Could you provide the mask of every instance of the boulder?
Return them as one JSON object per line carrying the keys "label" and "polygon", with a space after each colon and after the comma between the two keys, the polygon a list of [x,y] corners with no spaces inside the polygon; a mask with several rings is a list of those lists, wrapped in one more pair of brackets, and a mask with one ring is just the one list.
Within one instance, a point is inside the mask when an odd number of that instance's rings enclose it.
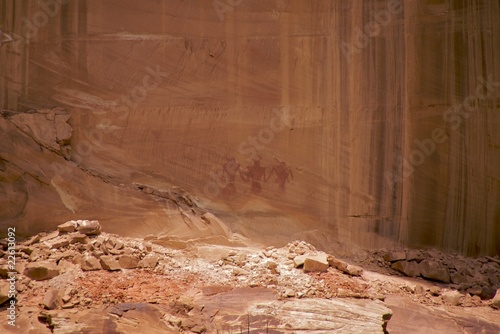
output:
{"label": "boulder", "polygon": [[442,282],[446,283],[450,283],[450,275],[448,271],[448,268],[443,265],[439,262],[434,260],[427,259],[422,261],[419,265],[419,269],[421,276],[425,278]]}
{"label": "boulder", "polygon": [[67,233],[76,231],[77,225],[76,221],[72,220],[59,225],[58,226],[58,231],[62,233]]}
{"label": "boulder", "polygon": [[406,252],[404,251],[388,251],[383,257],[385,261],[389,262],[393,262],[403,260],[407,259],[406,258]]}
{"label": "boulder", "polygon": [[133,269],[137,267],[138,266],[139,260],[136,256],[125,254],[120,256],[118,261],[121,268],[126,269]]}
{"label": "boulder", "polygon": [[490,306],[496,309],[500,309],[500,289],[497,289],[495,295],[491,301],[491,302]]}
{"label": "boulder", "polygon": [[51,310],[56,309],[56,308],[61,306],[62,304],[62,299],[60,295],[60,291],[57,289],[52,288],[47,291],[45,295],[43,300],[43,304],[44,308]]}
{"label": "boulder", "polygon": [[80,233],[88,235],[97,235],[101,233],[101,227],[100,223],[96,220],[78,220],[77,223],[77,229]]}
{"label": "boulder", "polygon": [[43,262],[37,262],[29,263],[26,267],[24,271],[24,275],[30,278],[30,279],[40,281],[50,279],[54,277],[59,275],[60,272],[56,264],[51,262],[41,261]]}
{"label": "boulder", "polygon": [[306,272],[326,272],[329,267],[328,259],[326,254],[318,254],[316,255],[310,255],[306,256],[305,261],[304,259],[303,270]]}
{"label": "boulder", "polygon": [[391,268],[392,268],[406,275],[406,276],[415,277],[420,275],[419,265],[417,262],[411,261],[398,261],[391,264]]}
{"label": "boulder", "polygon": [[100,262],[103,269],[107,270],[112,271],[120,270],[121,268],[119,263],[115,258],[114,256],[101,256],[100,258]]}

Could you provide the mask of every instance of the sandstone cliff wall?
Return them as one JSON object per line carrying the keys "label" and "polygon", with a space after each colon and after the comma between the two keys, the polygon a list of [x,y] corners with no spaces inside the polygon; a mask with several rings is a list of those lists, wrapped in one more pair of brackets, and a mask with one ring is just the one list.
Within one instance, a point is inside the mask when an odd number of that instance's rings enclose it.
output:
{"label": "sandstone cliff wall", "polygon": [[[199,207],[205,207],[224,220],[231,230],[267,243],[299,237],[327,246],[335,238],[370,248],[399,243],[433,247],[469,254],[497,254],[500,250],[500,83],[500,4],[496,1],[342,1],[256,0],[220,1],[138,1],[126,0],[46,2],[45,8],[35,1],[2,0],[0,15],[2,33],[0,95],[2,105],[0,155],[1,226],[17,224],[29,234],[58,224],[66,218],[98,218],[107,230],[132,235],[154,233],[167,227],[186,236],[191,229],[175,227],[186,222],[173,206],[143,191],[145,186],[162,191],[178,185],[197,198]],[[55,131],[43,140],[29,110],[65,108],[72,136],[60,142]],[[43,116],[53,129],[53,119]]]}

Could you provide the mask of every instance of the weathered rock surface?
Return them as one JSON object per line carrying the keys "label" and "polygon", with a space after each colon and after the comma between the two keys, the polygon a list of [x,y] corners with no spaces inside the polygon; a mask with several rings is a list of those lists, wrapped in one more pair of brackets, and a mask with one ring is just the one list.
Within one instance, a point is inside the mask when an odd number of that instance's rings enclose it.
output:
{"label": "weathered rock surface", "polygon": [[[392,315],[392,311],[382,303],[377,301],[347,299],[327,300],[323,300],[301,299],[303,300],[288,300],[283,302],[259,303],[250,307],[248,312],[252,318],[258,316],[269,319],[272,323],[274,319],[278,324],[274,326],[275,328],[288,331],[297,331],[306,329],[310,332],[321,333],[383,333],[387,322]],[[265,330],[265,323],[264,325],[258,329]]]}

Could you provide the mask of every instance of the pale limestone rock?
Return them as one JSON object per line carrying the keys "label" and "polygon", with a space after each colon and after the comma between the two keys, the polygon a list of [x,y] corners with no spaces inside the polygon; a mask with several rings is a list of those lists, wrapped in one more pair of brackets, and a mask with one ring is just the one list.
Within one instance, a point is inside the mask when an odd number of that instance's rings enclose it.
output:
{"label": "pale limestone rock", "polygon": [[99,270],[102,269],[101,265],[99,261],[96,257],[92,256],[85,256],[81,261],[80,263],[82,270],[87,271]]}

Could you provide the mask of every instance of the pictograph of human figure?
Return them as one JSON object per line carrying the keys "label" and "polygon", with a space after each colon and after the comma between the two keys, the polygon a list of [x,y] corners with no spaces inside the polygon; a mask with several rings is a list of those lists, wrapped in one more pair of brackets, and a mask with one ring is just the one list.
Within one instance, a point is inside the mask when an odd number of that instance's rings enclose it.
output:
{"label": "pictograph of human figure", "polygon": [[261,181],[266,181],[265,168],[260,165],[261,156],[260,158],[260,156],[256,159],[254,159],[254,164],[251,166],[247,166],[247,170],[246,175],[251,182],[251,189],[252,193],[257,194],[261,193],[262,190]]}
{"label": "pictograph of human figure", "polygon": [[241,175],[242,171],[241,172],[240,164],[236,162],[235,158],[226,158],[226,162],[223,165],[223,178],[226,184],[222,190],[222,196],[232,196],[236,194],[236,188],[235,181],[238,174],[246,181],[246,179]]}
{"label": "pictograph of human figure", "polygon": [[290,182],[289,177],[293,180],[293,174],[291,169],[287,166],[285,162],[281,161],[282,162],[278,161],[278,164],[273,165],[270,173],[268,177],[268,179],[274,174],[276,174],[276,178],[275,181],[278,185],[278,187],[281,193],[285,193],[285,186],[288,180],[288,182]]}

